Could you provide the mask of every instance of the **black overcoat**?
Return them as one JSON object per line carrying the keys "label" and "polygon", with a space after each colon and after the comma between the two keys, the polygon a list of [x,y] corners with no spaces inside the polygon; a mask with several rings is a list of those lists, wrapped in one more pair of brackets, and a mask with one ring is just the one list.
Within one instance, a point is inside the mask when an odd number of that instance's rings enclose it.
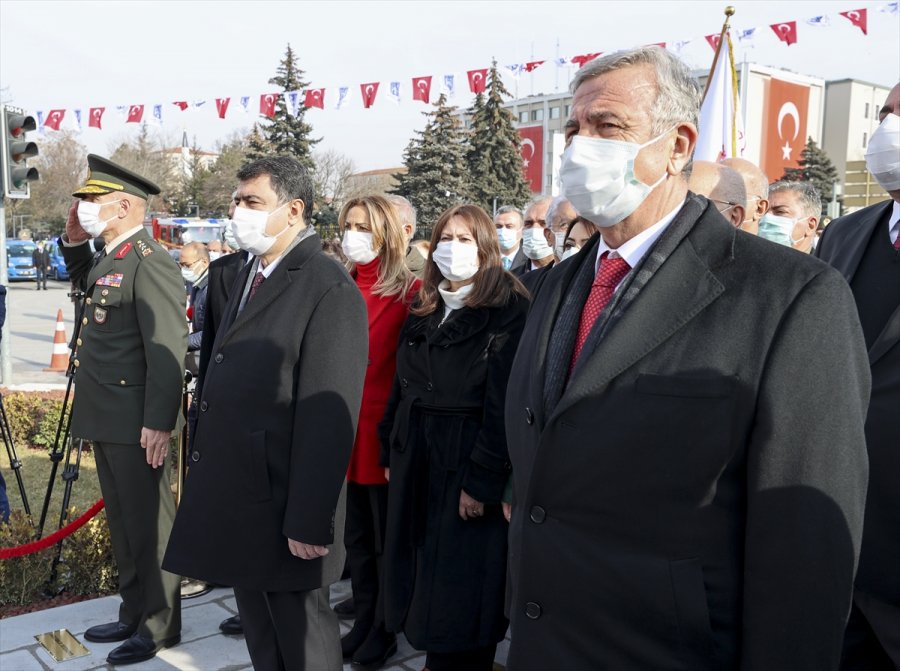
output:
{"label": "black overcoat", "polygon": [[[240,313],[236,313],[252,264],[242,269],[235,284],[206,369],[199,406],[199,416],[183,497],[166,552],[164,567],[171,572],[217,583],[267,591],[304,591],[337,581],[344,565],[344,545],[333,540],[343,537],[343,484],[355,434],[368,351],[366,309],[358,289],[345,270],[321,253],[321,240],[314,233],[290,250]],[[331,547],[325,558],[308,561],[292,556],[286,539]]]}
{"label": "black overcoat", "polygon": [[509,382],[505,417],[515,485],[510,536],[510,671],[676,670],[819,671],[837,668],[861,534],[867,475],[863,426],[870,382],[865,347],[851,292],[840,274],[814,258],[730,228],[707,200],[691,195],[671,225],[684,235],[592,352],[586,349],[559,401],[545,412],[543,391],[549,339],[561,303],[581,263],[595,263],[598,237],[548,274],[529,316]]}
{"label": "black overcoat", "polygon": [[[510,470],[502,415],[508,375],[525,319],[528,301],[519,295],[503,308],[456,309],[442,325],[443,304],[429,317],[409,316],[401,334],[394,390],[380,429],[383,449],[382,462],[391,467],[385,554],[385,605],[388,629],[405,632],[413,647],[434,652],[452,652],[488,646],[502,639],[508,626],[503,611],[506,572],[507,526],[499,504]],[[484,517],[463,521],[457,513],[462,489],[486,505]]]}
{"label": "black overcoat", "polygon": [[[887,631],[900,631],[900,418],[900,305],[896,305],[880,332],[869,342],[868,359],[872,376],[872,393],[865,427],[871,473],[858,575],[856,579],[857,589],[884,604],[883,628]],[[816,256],[830,263],[850,282],[862,314],[868,307],[865,297],[866,292],[891,291],[896,295],[896,284],[888,287],[883,284],[896,282],[896,270],[900,264],[900,253],[895,252],[893,262],[894,274],[884,276],[873,286],[866,286],[855,281],[872,235],[882,236],[885,246],[890,243],[886,232],[894,201],[887,201],[863,209],[832,221],[826,229],[816,249]]]}

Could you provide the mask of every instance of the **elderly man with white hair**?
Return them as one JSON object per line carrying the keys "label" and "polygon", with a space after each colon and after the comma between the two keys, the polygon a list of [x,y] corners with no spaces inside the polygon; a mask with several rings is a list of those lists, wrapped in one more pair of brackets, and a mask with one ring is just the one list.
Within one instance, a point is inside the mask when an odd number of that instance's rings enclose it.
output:
{"label": "elderly man with white hair", "polygon": [[578,70],[560,172],[564,195],[597,232],[577,255],[551,269],[532,305],[506,390],[506,423],[513,478],[513,499],[509,541],[511,644],[508,660],[509,671],[628,669],[678,670],[815,671],[837,668],[859,549],[868,473],[863,429],[870,382],[865,343],[850,288],[837,271],[811,258],[743,232],[724,220],[713,203],[688,191],[687,178],[696,141],[700,88],[683,62],[658,46],[601,56]]}

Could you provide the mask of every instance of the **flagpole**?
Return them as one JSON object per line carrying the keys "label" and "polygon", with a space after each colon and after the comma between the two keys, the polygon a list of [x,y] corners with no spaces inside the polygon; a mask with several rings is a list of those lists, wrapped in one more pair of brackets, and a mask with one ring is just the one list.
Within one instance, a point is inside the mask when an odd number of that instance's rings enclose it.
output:
{"label": "flagpole", "polygon": [[721,52],[723,42],[725,39],[729,26],[730,17],[734,15],[736,9],[732,6],[727,6],[724,11],[726,18],[721,31],[720,37],[706,83],[701,101],[701,106],[705,99],[711,83],[713,74],[715,71],[716,65]]}

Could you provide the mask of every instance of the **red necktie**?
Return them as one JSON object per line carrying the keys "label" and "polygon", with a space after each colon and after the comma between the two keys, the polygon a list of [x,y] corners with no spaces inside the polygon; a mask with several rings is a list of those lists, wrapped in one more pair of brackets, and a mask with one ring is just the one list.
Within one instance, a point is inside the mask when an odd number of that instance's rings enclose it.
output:
{"label": "red necktie", "polygon": [[570,365],[570,374],[573,369],[590,332],[595,322],[613,295],[616,287],[629,271],[631,266],[621,257],[610,258],[607,251],[601,257],[599,267],[588,297],[584,305],[580,320],[577,336]]}
{"label": "red necktie", "polygon": [[899,250],[900,250],[900,230],[898,230],[898,233],[896,238],[894,241],[893,245],[894,249]]}
{"label": "red necktie", "polygon": [[265,279],[265,275],[260,270],[255,276],[252,282],[249,292],[248,296],[247,301],[251,300]]}

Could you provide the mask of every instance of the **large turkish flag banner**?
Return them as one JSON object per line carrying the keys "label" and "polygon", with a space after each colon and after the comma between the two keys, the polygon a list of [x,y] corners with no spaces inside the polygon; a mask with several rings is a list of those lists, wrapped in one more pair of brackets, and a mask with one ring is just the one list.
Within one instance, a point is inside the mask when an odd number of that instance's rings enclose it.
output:
{"label": "large turkish flag banner", "polygon": [[533,193],[541,193],[543,188],[543,125],[518,128],[521,140],[521,153],[523,161],[523,171]]}
{"label": "large turkish flag banner", "polygon": [[786,168],[798,168],[801,155],[807,140],[807,121],[809,102],[809,86],[772,78],[766,85],[766,109],[763,129],[764,141],[761,157],[761,167],[771,182],[781,178]]}

